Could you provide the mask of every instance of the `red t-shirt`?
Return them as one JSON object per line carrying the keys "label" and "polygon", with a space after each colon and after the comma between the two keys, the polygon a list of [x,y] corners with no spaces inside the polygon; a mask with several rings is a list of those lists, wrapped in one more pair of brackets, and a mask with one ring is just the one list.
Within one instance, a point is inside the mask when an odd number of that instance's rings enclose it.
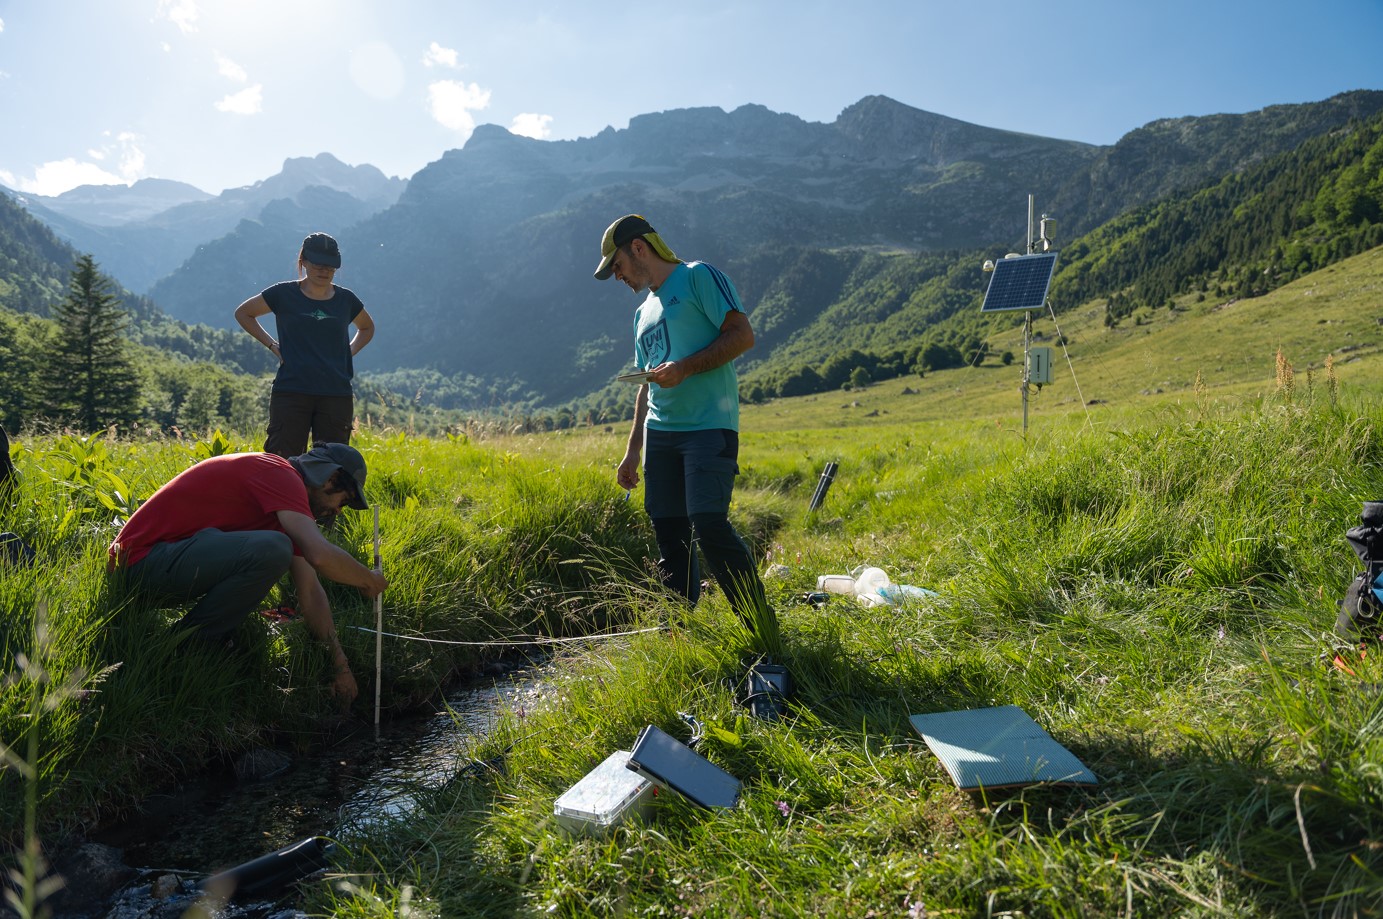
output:
{"label": "red t-shirt", "polygon": [[227,454],[203,460],[173,478],[141,505],[125,524],[108,550],[111,567],[118,563],[133,565],[142,560],[156,543],[181,541],[208,527],[230,532],[269,530],[284,532],[276,516],[278,511],[292,511],[313,517],[303,479],[285,458],[265,453]]}

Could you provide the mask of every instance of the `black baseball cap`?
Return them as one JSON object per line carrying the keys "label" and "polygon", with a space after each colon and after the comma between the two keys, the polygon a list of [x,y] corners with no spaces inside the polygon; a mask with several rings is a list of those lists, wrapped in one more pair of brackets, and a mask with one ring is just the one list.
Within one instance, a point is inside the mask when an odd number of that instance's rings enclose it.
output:
{"label": "black baseball cap", "polygon": [[314,264],[339,269],[341,265],[341,257],[339,247],[336,240],[331,236],[325,233],[317,232],[309,235],[304,239],[301,251],[301,259]]}
{"label": "black baseball cap", "polygon": [[307,482],[319,488],[325,487],[337,470],[343,471],[347,486],[351,488],[352,494],[347,502],[348,506],[363,511],[369,508],[364,491],[367,472],[365,462],[358,450],[344,443],[316,443],[308,452],[292,458],[298,465]]}

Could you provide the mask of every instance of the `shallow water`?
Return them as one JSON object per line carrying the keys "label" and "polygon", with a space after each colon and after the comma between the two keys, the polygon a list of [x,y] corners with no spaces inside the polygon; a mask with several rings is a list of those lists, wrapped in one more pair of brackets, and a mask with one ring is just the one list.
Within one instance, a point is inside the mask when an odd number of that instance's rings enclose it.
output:
{"label": "shallow water", "polygon": [[[123,849],[125,864],[142,870],[141,879],[126,889],[149,888],[149,877],[163,872],[198,880],[312,836],[334,837],[346,826],[354,831],[374,821],[394,818],[407,812],[419,791],[441,786],[473,762],[469,754],[505,711],[533,706],[544,690],[542,664],[528,664],[511,670],[485,684],[474,684],[452,693],[430,714],[399,719],[382,726],[377,740],[372,723],[342,731],[321,750],[295,756],[287,769],[262,780],[239,781],[230,767],[145,800],[139,817],[92,834],[93,841]],[[237,911],[220,915],[265,915]]]}

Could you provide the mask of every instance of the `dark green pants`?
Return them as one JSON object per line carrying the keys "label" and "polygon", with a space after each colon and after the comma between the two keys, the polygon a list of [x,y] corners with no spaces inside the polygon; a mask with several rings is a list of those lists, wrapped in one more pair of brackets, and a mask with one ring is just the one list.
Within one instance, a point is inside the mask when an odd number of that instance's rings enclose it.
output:
{"label": "dark green pants", "polygon": [[285,534],[277,531],[225,532],[209,527],[182,541],[157,544],[145,558],[129,568],[130,585],[156,599],[178,603],[196,601],[174,628],[196,630],[197,637],[212,642],[225,639],[263,600],[289,569],[293,556],[292,540]]}

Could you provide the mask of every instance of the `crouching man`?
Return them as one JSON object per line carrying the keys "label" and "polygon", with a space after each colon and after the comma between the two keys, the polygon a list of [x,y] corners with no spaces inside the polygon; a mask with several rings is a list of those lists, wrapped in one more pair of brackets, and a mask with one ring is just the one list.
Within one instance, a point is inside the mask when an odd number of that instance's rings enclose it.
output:
{"label": "crouching man", "polygon": [[316,521],[333,520],[344,506],[365,510],[366,465],[359,451],[343,443],[325,443],[288,459],[265,453],[231,454],[205,459],[181,473],[156,491],[126,522],[109,549],[110,569],[125,568],[131,587],[168,602],[196,601],[174,628],[191,632],[188,638],[219,646],[252,611],[256,610],[285,572],[291,572],[300,611],[311,633],[331,650],[336,668],[333,689],[347,705],[359,694],[357,684],[336,632],[327,596],[317,575],[356,587],[370,600],[385,591],[388,581],[327,540],[318,529]]}

